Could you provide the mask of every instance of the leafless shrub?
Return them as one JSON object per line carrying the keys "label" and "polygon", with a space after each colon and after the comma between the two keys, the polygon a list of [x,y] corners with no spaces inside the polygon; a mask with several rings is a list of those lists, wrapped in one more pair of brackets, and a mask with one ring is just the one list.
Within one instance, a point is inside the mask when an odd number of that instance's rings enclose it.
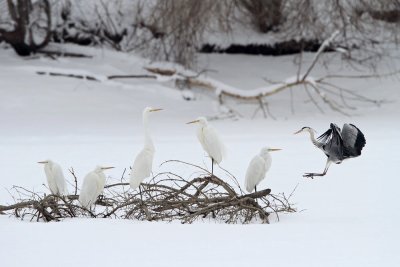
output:
{"label": "leafless shrub", "polygon": [[258,32],[266,33],[272,30],[276,31],[283,19],[282,14],[283,0],[238,0],[236,5],[246,16],[244,17],[250,17],[250,22]]}
{"label": "leafless shrub", "polygon": [[84,45],[105,45],[119,51],[124,50],[123,43],[124,38],[128,35],[128,27],[131,26],[133,20],[127,14],[126,5],[126,1],[106,1],[102,0],[98,1],[85,1],[63,0],[54,3],[53,8],[55,14],[54,39],[60,42],[72,42]]}
{"label": "leafless shrub", "polygon": [[227,223],[247,223],[256,222],[269,223],[269,214],[274,213],[279,220],[279,214],[296,211],[289,202],[291,195],[287,196],[283,193],[277,195],[271,194],[271,190],[267,189],[245,195],[241,190],[236,179],[226,171],[227,178],[234,182],[233,186],[228,182],[213,175],[201,167],[185,162],[173,160],[162,164],[181,164],[193,168],[196,172],[196,177],[189,180],[171,172],[158,173],[149,183],[142,183],[139,191],[132,192],[126,188],[130,185],[124,182],[123,174],[120,182],[106,185],[103,193],[96,202],[96,207],[89,210],[81,207],[77,200],[79,195],[60,196],[40,194],[20,187],[14,187],[12,191],[16,204],[5,206],[0,206],[0,212],[11,212],[15,216],[24,220],[49,221],[56,221],[66,218],[80,217],[115,218],[155,221],[179,221],[183,223],[192,223],[198,220],[214,220]]}

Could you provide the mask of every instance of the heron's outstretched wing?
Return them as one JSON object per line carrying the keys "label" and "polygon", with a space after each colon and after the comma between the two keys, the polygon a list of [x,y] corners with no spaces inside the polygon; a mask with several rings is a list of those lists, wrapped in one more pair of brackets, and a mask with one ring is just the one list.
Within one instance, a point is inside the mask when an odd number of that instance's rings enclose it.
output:
{"label": "heron's outstretched wing", "polygon": [[361,155],[361,151],[365,145],[366,141],[364,135],[357,127],[352,124],[344,124],[341,134],[342,136],[344,147],[344,156],[345,158],[356,157],[360,155]]}
{"label": "heron's outstretched wing", "polygon": [[332,132],[332,129],[328,129],[327,131],[317,138],[317,140],[321,143],[325,144],[330,140]]}
{"label": "heron's outstretched wing", "polygon": [[342,160],[343,158],[343,142],[339,127],[331,122],[330,127],[330,129],[328,130],[318,138],[319,141],[324,144],[322,147],[326,155],[332,158]]}

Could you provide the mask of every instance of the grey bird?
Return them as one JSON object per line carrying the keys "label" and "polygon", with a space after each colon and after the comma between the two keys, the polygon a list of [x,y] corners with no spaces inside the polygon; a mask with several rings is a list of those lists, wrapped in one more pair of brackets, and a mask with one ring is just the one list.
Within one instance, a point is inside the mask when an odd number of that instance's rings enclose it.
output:
{"label": "grey bird", "polygon": [[293,134],[297,134],[303,132],[308,132],[310,136],[312,142],[315,146],[323,151],[327,157],[326,165],[323,173],[306,173],[302,176],[312,178],[315,176],[324,176],[327,172],[331,163],[341,164],[343,160],[360,156],[362,150],[366,143],[366,140],[363,133],[353,124],[344,124],[342,130],[335,124],[331,122],[330,128],[324,133],[315,140],[315,130],[309,127],[304,127],[298,131]]}

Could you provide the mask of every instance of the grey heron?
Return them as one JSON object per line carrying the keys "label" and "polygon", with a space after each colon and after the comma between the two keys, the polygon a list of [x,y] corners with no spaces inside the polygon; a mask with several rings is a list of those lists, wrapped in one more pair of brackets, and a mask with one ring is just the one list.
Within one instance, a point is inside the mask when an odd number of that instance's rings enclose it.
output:
{"label": "grey heron", "polygon": [[331,122],[330,128],[324,133],[315,140],[315,130],[309,127],[304,127],[298,131],[293,134],[297,134],[303,132],[308,132],[310,136],[312,142],[315,146],[323,151],[327,157],[326,165],[323,173],[307,173],[302,176],[307,177],[313,178],[315,176],[324,176],[327,172],[331,163],[340,164],[344,160],[351,158],[357,157],[361,155],[361,151],[365,145],[366,141],[364,135],[355,125],[351,124],[344,124],[342,130],[335,124]]}

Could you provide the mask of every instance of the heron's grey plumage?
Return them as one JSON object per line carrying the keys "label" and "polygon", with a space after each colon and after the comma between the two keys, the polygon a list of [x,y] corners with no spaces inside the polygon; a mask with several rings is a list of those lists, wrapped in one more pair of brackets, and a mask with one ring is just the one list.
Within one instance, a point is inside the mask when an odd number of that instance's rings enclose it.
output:
{"label": "heron's grey plumage", "polygon": [[355,125],[351,124],[344,124],[341,134],[342,136],[344,148],[344,157],[347,158],[356,157],[360,155],[361,155],[361,151],[365,145],[366,141],[364,135]]}
{"label": "heron's grey plumage", "polygon": [[352,124],[344,124],[342,130],[335,124],[331,122],[330,127],[324,134],[317,138],[323,144],[321,148],[331,161],[336,163],[340,163],[345,159],[359,156],[363,147],[364,147],[366,143],[365,138],[363,134],[357,127]]}
{"label": "heron's grey plumage", "polygon": [[[325,175],[329,167],[332,162],[337,164],[341,163],[345,159],[356,157],[361,155],[361,152],[366,143],[364,135],[355,125],[351,124],[344,124],[342,130],[335,124],[331,122],[329,129],[315,140],[311,131],[309,130],[310,134],[312,134],[312,140],[314,144],[324,152],[327,157],[327,162],[323,174],[309,173],[304,176],[310,177],[317,176],[321,176]],[[306,127],[310,129],[312,128]]]}

